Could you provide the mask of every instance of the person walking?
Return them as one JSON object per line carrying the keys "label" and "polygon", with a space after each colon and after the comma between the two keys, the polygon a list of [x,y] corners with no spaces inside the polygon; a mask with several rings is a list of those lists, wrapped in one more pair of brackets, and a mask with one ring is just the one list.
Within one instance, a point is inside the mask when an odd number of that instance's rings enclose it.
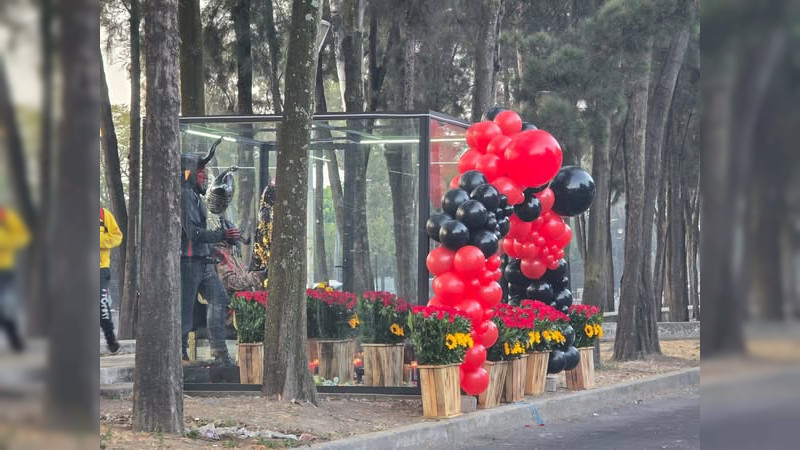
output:
{"label": "person walking", "polygon": [[100,210],[100,324],[106,341],[107,347],[110,353],[114,354],[118,352],[120,346],[116,338],[114,331],[114,327],[111,315],[111,308],[109,290],[109,283],[111,278],[110,263],[110,250],[117,247],[122,243],[123,235],[114,217],[110,211],[101,207]]}
{"label": "person walking", "polygon": [[28,245],[31,237],[28,228],[22,219],[14,210],[0,206],[0,325],[5,331],[11,346],[15,352],[21,352],[25,346],[19,332],[18,319],[18,303],[14,294],[16,252],[22,248]]}

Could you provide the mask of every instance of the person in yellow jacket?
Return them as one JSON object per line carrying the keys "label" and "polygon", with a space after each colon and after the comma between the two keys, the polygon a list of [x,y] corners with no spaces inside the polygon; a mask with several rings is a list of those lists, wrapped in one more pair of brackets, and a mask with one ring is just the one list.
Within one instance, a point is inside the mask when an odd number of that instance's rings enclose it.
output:
{"label": "person in yellow jacket", "polygon": [[119,344],[115,336],[113,323],[111,317],[109,291],[108,287],[111,276],[110,267],[110,253],[112,249],[120,245],[123,239],[123,235],[114,217],[109,210],[102,208],[100,210],[100,324],[106,340],[107,347],[112,354],[119,350]]}
{"label": "person in yellow jacket", "polygon": [[29,230],[22,219],[14,210],[0,206],[0,325],[6,332],[12,348],[17,352],[22,351],[23,343],[18,330],[17,304],[14,293],[16,252],[26,246],[31,238]]}

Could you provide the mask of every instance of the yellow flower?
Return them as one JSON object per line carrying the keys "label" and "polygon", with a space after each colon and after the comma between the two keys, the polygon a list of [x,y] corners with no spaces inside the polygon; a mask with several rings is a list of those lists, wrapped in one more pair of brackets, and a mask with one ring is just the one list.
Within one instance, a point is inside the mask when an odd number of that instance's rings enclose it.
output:
{"label": "yellow flower", "polygon": [[520,343],[519,341],[516,341],[513,348],[511,349],[511,353],[514,354],[520,354],[524,353],[524,349]]}
{"label": "yellow flower", "polygon": [[586,336],[590,338],[594,336],[594,328],[592,325],[588,324],[587,324],[584,329]]}
{"label": "yellow flower", "polygon": [[547,341],[548,341],[552,340],[551,333],[551,331],[547,330],[546,330],[542,332],[542,337]]}
{"label": "yellow flower", "polygon": [[507,342],[505,342],[504,345],[504,349],[505,355],[509,355],[511,350]]}
{"label": "yellow flower", "polygon": [[449,333],[446,337],[446,341],[445,343],[448,349],[452,350],[456,348],[457,344],[457,341],[455,336]]}
{"label": "yellow flower", "polygon": [[333,292],[333,288],[329,286],[325,288],[325,291],[328,292]]}
{"label": "yellow flower", "polygon": [[454,336],[456,340],[458,346],[464,347],[471,348],[473,347],[474,343],[470,334],[464,333],[456,333]]}
{"label": "yellow flower", "polygon": [[400,336],[404,336],[404,329],[397,324],[398,323],[392,323],[390,327],[390,331],[395,335]]}
{"label": "yellow flower", "polygon": [[360,320],[359,320],[357,315],[353,315],[349,320],[348,323],[351,328],[355,328],[360,324]]}
{"label": "yellow flower", "polygon": [[595,335],[599,338],[603,336],[603,330],[601,325],[597,324],[595,324],[594,327],[595,327],[594,332],[595,330]]}

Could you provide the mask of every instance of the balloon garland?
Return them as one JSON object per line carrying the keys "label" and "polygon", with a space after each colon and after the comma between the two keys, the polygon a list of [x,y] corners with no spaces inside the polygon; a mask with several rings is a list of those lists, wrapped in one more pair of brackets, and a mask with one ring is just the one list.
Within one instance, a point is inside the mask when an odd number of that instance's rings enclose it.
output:
{"label": "balloon garland", "polygon": [[[434,294],[428,304],[451,306],[471,317],[474,346],[466,354],[460,369],[462,390],[475,396],[488,388],[489,378],[483,367],[487,350],[498,340],[498,331],[492,320],[495,306],[502,301],[518,305],[522,299],[540,300],[566,313],[573,302],[564,252],[573,233],[562,217],[581,214],[589,208],[594,195],[594,183],[586,172],[574,166],[561,167],[563,157],[561,147],[552,135],[522,120],[516,112],[494,106],[483,115],[485,120],[471,125],[466,132],[467,151],[458,160],[458,175],[453,178],[441,199],[440,210],[429,217],[426,226],[428,236],[442,245],[431,250],[426,261],[428,270],[434,275],[432,286]],[[577,365],[574,330],[565,344],[551,353],[548,370],[554,373]],[[506,298],[499,282],[503,276],[509,285]]]}

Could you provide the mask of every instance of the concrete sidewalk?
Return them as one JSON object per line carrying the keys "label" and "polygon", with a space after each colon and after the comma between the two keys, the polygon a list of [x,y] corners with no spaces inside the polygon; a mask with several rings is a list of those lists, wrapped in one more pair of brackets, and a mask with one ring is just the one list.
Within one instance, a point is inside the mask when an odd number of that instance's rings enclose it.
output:
{"label": "concrete sidewalk", "polygon": [[573,417],[580,413],[632,402],[654,395],[699,384],[700,378],[700,367],[634,381],[622,384],[518,403],[481,411],[454,418],[415,424],[392,430],[367,434],[347,439],[317,444],[312,448],[329,449],[356,449],[449,448],[455,445],[461,437],[468,433],[483,429],[507,429],[538,425],[540,421],[544,422]]}

